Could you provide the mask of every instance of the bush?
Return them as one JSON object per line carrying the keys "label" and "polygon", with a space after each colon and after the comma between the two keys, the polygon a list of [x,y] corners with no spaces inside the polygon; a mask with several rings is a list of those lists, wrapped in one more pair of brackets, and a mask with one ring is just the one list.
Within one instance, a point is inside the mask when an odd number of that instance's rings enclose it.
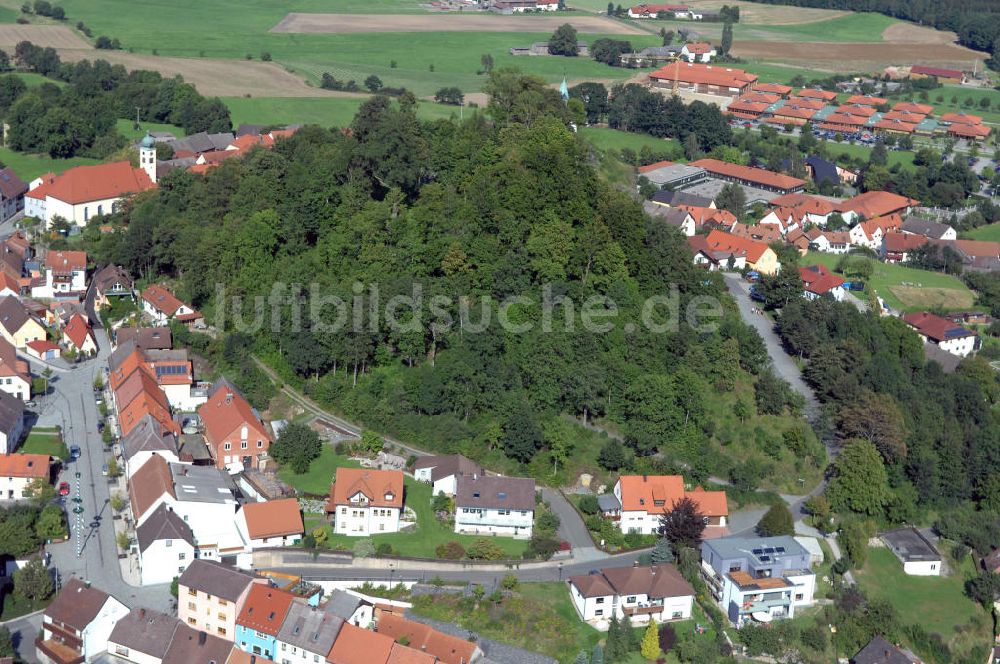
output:
{"label": "bush", "polygon": [[353,546],[353,552],[355,557],[362,558],[372,557],[375,554],[376,550],[374,543],[370,538],[364,538],[355,542]]}
{"label": "bush", "polygon": [[502,560],[505,556],[503,551],[493,540],[482,538],[477,540],[470,546],[466,553],[469,558],[480,560]]}
{"label": "bush", "polygon": [[757,531],[759,535],[766,537],[794,534],[794,518],[787,506],[783,505],[772,505],[761,519],[757,526]]}
{"label": "bush", "polygon": [[435,554],[437,558],[449,560],[459,560],[466,557],[466,551],[462,545],[456,541],[451,541],[440,545],[435,549]]}
{"label": "bush", "polygon": [[659,629],[659,642],[660,650],[665,654],[670,652],[676,644],[677,640],[676,632],[671,624],[662,624]]}
{"label": "bush", "polygon": [[583,495],[579,502],[579,508],[581,512],[587,515],[595,515],[599,513],[600,509],[598,501],[596,497],[592,495]]}
{"label": "bush", "polygon": [[536,522],[536,530],[543,534],[555,534],[560,524],[560,520],[558,516],[551,512],[545,511],[538,516]]}
{"label": "bush", "polygon": [[552,555],[558,551],[560,547],[560,543],[557,539],[538,535],[534,535],[531,539],[529,545],[529,549],[536,553],[538,557],[545,559],[549,559]]}
{"label": "bush", "polygon": [[260,57],[261,61],[268,62],[272,60],[272,57],[270,53],[265,51],[261,53]]}
{"label": "bush", "polygon": [[393,554],[393,549],[390,543],[383,542],[379,544],[376,548],[376,556],[388,556]]}

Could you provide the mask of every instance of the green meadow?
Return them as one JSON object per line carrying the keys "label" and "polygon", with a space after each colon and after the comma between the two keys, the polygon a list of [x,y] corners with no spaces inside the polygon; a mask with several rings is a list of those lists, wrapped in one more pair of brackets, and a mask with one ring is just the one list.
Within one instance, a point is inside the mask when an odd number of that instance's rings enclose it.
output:
{"label": "green meadow", "polygon": [[[230,110],[234,126],[244,123],[267,124],[315,124],[325,127],[342,127],[350,124],[361,104],[365,101],[365,97],[338,97],[333,96],[313,98],[222,98]],[[417,116],[426,119],[448,118],[453,115],[457,116],[461,113],[458,107],[439,104],[427,101],[420,101],[417,106]],[[462,112],[466,114],[472,113],[476,110],[466,107]]]}

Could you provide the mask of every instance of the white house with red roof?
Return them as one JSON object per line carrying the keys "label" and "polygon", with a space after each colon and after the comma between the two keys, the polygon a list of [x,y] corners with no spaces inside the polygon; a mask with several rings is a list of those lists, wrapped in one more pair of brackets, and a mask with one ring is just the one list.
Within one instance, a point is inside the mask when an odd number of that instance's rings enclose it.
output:
{"label": "white house with red roof", "polygon": [[61,355],[61,348],[56,344],[50,341],[41,339],[27,342],[25,350],[27,354],[40,360],[47,361],[59,358]]}
{"label": "white house with red roof", "polygon": [[622,475],[614,486],[612,496],[603,497],[602,511],[606,516],[617,520],[622,533],[656,534],[659,530],[661,517],[683,499],[687,498],[693,501],[706,521],[705,537],[722,536],[727,534],[728,504],[725,491],[707,491],[698,486],[692,491],[685,490],[683,477],[676,476]]}
{"label": "white house with red roof", "polygon": [[97,346],[92,329],[88,321],[81,314],[74,314],[63,328],[63,334],[66,345],[70,348],[81,354],[88,355],[97,352]]}
{"label": "white house with red roof", "polygon": [[404,477],[402,471],[339,467],[336,471],[335,479],[325,509],[326,514],[333,519],[335,533],[353,536],[368,536],[372,534],[398,532],[400,518],[404,504]]}
{"label": "white house with red roof", "polygon": [[902,218],[897,212],[883,216],[858,222],[848,230],[852,245],[865,247],[877,252],[881,250],[885,235],[891,232],[898,232],[903,222]]}
{"label": "white house with red roof", "polygon": [[830,294],[836,301],[843,301],[846,297],[845,280],[838,275],[832,273],[824,265],[818,264],[799,268],[799,273],[804,285],[804,298],[812,300]]}
{"label": "white house with red roof", "polygon": [[976,332],[965,328],[937,315],[927,312],[918,312],[904,315],[903,320],[914,329],[925,343],[935,344],[944,351],[960,357],[965,357],[976,351],[980,344],[979,336]]}
{"label": "white house with red roof", "polygon": [[238,391],[225,379],[221,379],[212,389],[206,402],[197,411],[203,422],[205,439],[217,468],[238,472],[246,468],[259,468],[262,461],[267,455],[271,439],[267,428],[256,411]]}
{"label": "white house with red roof", "polygon": [[175,319],[181,322],[192,322],[201,318],[201,314],[180,300],[165,286],[158,284],[152,284],[142,292],[141,297],[143,312],[151,318],[154,324],[162,326],[167,324],[169,320]]}
{"label": "white house with red roof", "polygon": [[696,42],[685,44],[681,50],[681,57],[689,62],[708,63],[711,59],[717,55],[717,51],[710,43],[704,42]]}
{"label": "white house with red roof", "polygon": [[31,287],[31,297],[48,299],[64,297],[81,298],[87,290],[86,281],[87,253],[82,251],[49,251],[45,257],[44,262],[44,281]]}
{"label": "white house with red roof", "polygon": [[143,168],[135,168],[127,161],[104,164],[80,166],[69,169],[60,175],[46,174],[33,181],[25,198],[25,215],[41,219],[47,228],[55,217],[60,217],[78,226],[85,226],[92,217],[112,213],[115,205],[124,198],[154,188],[155,184]]}
{"label": "white house with red roof", "polygon": [[[236,526],[250,553],[255,548],[293,546],[301,541],[304,531],[304,526],[298,502],[294,497],[270,501],[244,504],[236,514]],[[252,560],[248,556],[246,560],[241,560],[240,567],[249,567]]]}

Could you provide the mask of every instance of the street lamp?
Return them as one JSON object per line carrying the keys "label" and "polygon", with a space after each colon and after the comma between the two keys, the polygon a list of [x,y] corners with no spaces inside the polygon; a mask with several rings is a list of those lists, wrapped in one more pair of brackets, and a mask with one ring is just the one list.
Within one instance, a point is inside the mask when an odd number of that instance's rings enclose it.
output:
{"label": "street lamp", "polygon": [[563,563],[561,560],[558,564],[559,578],[560,583],[562,581],[563,567]]}
{"label": "street lamp", "polygon": [[394,574],[394,563],[390,562],[389,564],[390,576],[390,588],[393,584]]}

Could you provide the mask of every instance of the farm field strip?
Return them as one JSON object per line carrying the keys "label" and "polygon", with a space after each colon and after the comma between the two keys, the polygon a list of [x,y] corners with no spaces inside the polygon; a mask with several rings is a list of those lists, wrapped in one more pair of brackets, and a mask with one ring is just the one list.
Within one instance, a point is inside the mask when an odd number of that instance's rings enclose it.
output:
{"label": "farm field strip", "polygon": [[479,14],[454,14],[446,13],[419,15],[378,16],[367,14],[317,14],[291,13],[270,30],[271,33],[297,33],[332,34],[418,32],[552,32],[562,24],[570,23],[581,33],[589,34],[636,35],[648,35],[647,31],[626,22],[604,17],[584,16],[501,16],[487,13]]}

